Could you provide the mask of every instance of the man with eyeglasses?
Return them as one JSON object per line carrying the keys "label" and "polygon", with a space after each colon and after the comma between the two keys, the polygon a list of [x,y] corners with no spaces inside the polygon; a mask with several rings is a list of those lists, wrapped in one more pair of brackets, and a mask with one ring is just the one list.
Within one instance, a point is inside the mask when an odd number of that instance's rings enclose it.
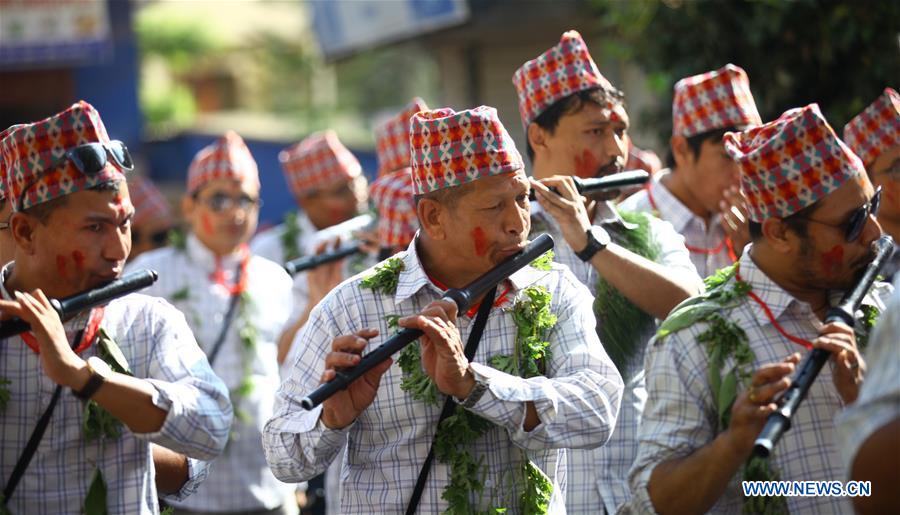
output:
{"label": "man with eyeglasses", "polygon": [[[328,130],[310,135],[302,141],[281,151],[279,157],[286,181],[301,211],[286,215],[284,223],[260,234],[250,243],[254,253],[281,264],[296,258],[321,252],[339,239],[344,244],[350,243],[356,231],[361,230],[372,222],[372,217],[366,213],[367,185],[359,161],[341,142],[334,131]],[[290,323],[279,338],[278,360],[281,364],[286,360],[296,334],[305,323],[310,312],[325,294],[351,273],[362,271],[366,266],[360,254],[346,261],[322,266],[308,274],[300,273],[294,279],[294,308]]]}
{"label": "man with eyeglasses", "polygon": [[183,246],[160,249],[143,254],[128,266],[135,268],[152,268],[161,272],[159,281],[148,290],[149,294],[166,298],[184,313],[211,365],[228,388],[235,411],[235,419],[224,454],[210,465],[208,479],[188,498],[169,502],[177,513],[290,513],[296,506],[290,502],[291,488],[275,479],[264,460],[260,428],[272,413],[275,394],[279,381],[276,340],[291,311],[291,280],[281,266],[252,253],[247,243],[257,227],[260,189],[257,165],[241,136],[229,131],[195,156],[188,170],[187,191],[182,201],[183,214],[189,230]]}
{"label": "man with eyeglasses", "polygon": [[[878,220],[885,232],[893,236],[896,246],[900,240],[900,94],[892,88],[886,88],[883,94],[844,127],[844,139],[848,145],[862,160],[865,165],[870,179],[874,186],[882,188],[884,193],[884,201],[878,213]],[[897,245],[892,259],[883,274],[889,281],[897,276],[900,269],[900,245]]]}
{"label": "man with eyeglasses", "polygon": [[[646,361],[648,398],[638,436],[640,450],[630,474],[634,510],[639,513],[771,513],[851,513],[849,500],[839,497],[744,497],[741,480],[832,481],[844,478],[834,423],[835,416],[857,397],[866,369],[860,349],[892,290],[889,284],[877,283],[864,299],[854,329],[840,323],[822,324],[826,314],[874,257],[873,242],[883,234],[874,216],[880,195],[869,181],[859,158],[837,137],[815,104],[786,112],[776,121],[738,133],[725,134],[725,149],[741,168],[741,183],[749,205],[751,243],[738,262],[707,281],[707,293],[676,308],[650,343]],[[769,460],[751,457],[752,446],[801,359],[812,347],[831,351],[831,366],[823,369]]]}
{"label": "man with eyeglasses", "polygon": [[45,120],[12,127],[0,143],[3,192],[12,210],[7,230],[12,235],[14,260],[0,270],[0,311],[7,316],[21,316],[33,330],[0,341],[0,472],[3,488],[0,511],[15,513],[74,513],[102,511],[116,514],[151,513],[156,510],[157,485],[150,450],[151,442],[196,459],[213,460],[224,449],[233,413],[224,384],[214,375],[181,314],[167,303],[138,294],[129,295],[61,321],[47,301],[91,289],[120,276],[130,249],[130,224],[134,213],[124,175],[134,167],[123,143],[110,139],[96,109],[82,101]]}
{"label": "man with eyeglasses", "polygon": [[132,201],[135,208],[135,214],[132,224],[132,248],[130,259],[134,259],[145,252],[166,246],[168,243],[169,233],[176,225],[169,203],[150,178],[134,175],[128,179]]}

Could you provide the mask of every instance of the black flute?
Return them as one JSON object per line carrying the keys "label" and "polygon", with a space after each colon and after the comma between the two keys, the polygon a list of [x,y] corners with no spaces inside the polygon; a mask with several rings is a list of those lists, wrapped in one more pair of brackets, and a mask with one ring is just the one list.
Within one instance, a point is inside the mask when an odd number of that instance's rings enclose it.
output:
{"label": "black flute", "polygon": [[[461,313],[467,310],[472,302],[486,293],[492,288],[518,270],[529,264],[542,254],[553,247],[555,241],[547,234],[541,234],[521,251],[508,258],[463,288],[459,289],[450,289],[445,292],[443,299],[454,302]],[[345,389],[355,380],[391,356],[422,336],[423,332],[417,329],[404,329],[361,358],[357,366],[338,371],[334,379],[321,385],[301,401],[301,405],[307,410],[311,410],[341,390]]]}
{"label": "black flute", "polygon": [[[102,286],[61,299],[50,299],[50,303],[62,321],[84,310],[105,304],[112,300],[143,289],[154,283],[158,278],[157,272],[152,270],[142,270],[114,280]],[[8,338],[30,329],[30,325],[20,318],[16,317],[0,322],[0,338]]]}
{"label": "black flute", "polygon": [[354,244],[339,248],[333,251],[320,254],[302,257],[289,261],[283,266],[290,276],[332,262],[339,260],[363,251],[359,244]]}
{"label": "black flute", "polygon": [[[604,177],[585,179],[576,176],[572,176],[577,190],[579,194],[586,194],[621,189],[626,187],[643,185],[649,180],[650,176],[646,171],[640,170],[632,170],[613,174]],[[536,193],[533,189],[530,194],[530,200],[535,200]],[[555,187],[549,188],[555,193],[559,194]]]}
{"label": "black flute", "polygon": [[[754,444],[754,452],[757,456],[765,458],[770,455],[775,445],[791,426],[791,419],[806,396],[817,376],[830,357],[830,353],[822,349],[813,349],[800,367],[791,384],[779,401],[779,408],[768,416],[767,422]],[[872,286],[878,274],[890,258],[893,252],[894,244],[891,236],[885,235],[875,242],[876,250],[876,257],[869,265],[855,287],[848,291],[837,306],[831,308],[826,315],[825,323],[843,322],[852,328],[854,324],[854,315],[866,294]]]}

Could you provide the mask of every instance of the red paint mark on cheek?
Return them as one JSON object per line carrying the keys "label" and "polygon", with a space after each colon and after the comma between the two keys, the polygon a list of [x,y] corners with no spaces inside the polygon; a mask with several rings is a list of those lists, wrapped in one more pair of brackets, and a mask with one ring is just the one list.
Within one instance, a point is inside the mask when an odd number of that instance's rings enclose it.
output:
{"label": "red paint mark on cheek", "polygon": [[72,252],[72,258],[75,264],[76,270],[80,272],[84,270],[85,256],[81,251],[76,250]]}
{"label": "red paint mark on cheek", "polygon": [[581,178],[592,178],[597,176],[600,168],[598,159],[588,150],[584,150],[581,155],[575,157],[575,174]]}
{"label": "red paint mark on cheek", "polygon": [[840,245],[836,245],[831,249],[822,255],[821,261],[824,272],[829,276],[836,276],[842,268],[844,256],[844,248]]}
{"label": "red paint mark on cheek", "polygon": [[212,222],[210,218],[207,214],[201,214],[201,226],[205,233],[210,234],[214,234],[214,227]]}
{"label": "red paint mark on cheek", "polygon": [[486,236],[483,229],[480,227],[476,227],[471,233],[471,235],[474,245],[476,255],[480,257],[485,255],[487,250]]}
{"label": "red paint mark on cheek", "polygon": [[68,279],[68,274],[66,268],[67,264],[65,256],[57,255],[56,259],[56,263],[57,271],[59,276],[64,279]]}

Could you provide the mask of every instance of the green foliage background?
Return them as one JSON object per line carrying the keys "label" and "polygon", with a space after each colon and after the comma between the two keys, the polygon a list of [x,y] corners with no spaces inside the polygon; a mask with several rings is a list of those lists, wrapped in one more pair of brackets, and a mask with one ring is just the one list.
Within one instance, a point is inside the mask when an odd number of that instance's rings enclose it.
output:
{"label": "green foliage background", "polygon": [[655,128],[664,142],[670,136],[672,87],[679,78],[718,68],[729,62],[742,66],[749,75],[753,94],[764,121],[772,120],[789,108],[818,102],[832,126],[840,132],[844,124],[878,96],[886,86],[900,87],[900,1],[774,0],[685,1],[681,0],[589,0],[607,41],[605,50],[620,58],[635,61],[648,72],[651,90],[660,97],[659,107],[642,115],[638,121]]}

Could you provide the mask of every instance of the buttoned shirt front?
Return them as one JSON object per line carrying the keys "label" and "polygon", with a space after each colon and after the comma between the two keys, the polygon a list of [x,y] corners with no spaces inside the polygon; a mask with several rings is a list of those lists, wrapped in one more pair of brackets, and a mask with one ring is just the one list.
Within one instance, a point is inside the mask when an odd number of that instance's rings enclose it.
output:
{"label": "buttoned shirt front", "polygon": [[691,260],[700,276],[704,279],[719,269],[733,264],[732,256],[735,252],[722,225],[722,218],[718,214],[712,217],[708,223],[701,217],[695,214],[676,197],[659,179],[671,172],[663,171],[655,176],[645,189],[639,191],[624,200],[620,205],[620,209],[652,213],[656,216],[672,224],[675,230],[684,237],[685,244],[689,251]]}
{"label": "buttoned shirt front", "polygon": [[[342,473],[342,513],[403,513],[434,436],[440,408],[413,399],[399,387],[402,373],[396,364],[382,377],[376,399],[351,425],[341,430],[327,429],[320,420],[321,407],[305,412],[298,400],[318,386],[333,339],[371,326],[379,329],[381,335],[390,335],[385,316],[415,314],[443,294],[428,278],[419,261],[414,242],[398,256],[404,264],[395,294],[385,294],[360,287],[361,276],[352,277],[332,292],[313,311],[311,318],[297,338],[303,346],[279,392],[275,417],[267,423],[263,442],[270,465],[279,477],[295,481],[305,480],[322,472],[346,444],[347,450]],[[564,512],[566,448],[597,447],[609,438],[618,410],[622,389],[621,378],[596,338],[589,292],[565,269],[556,265],[548,272],[526,267],[509,277],[509,300],[530,285],[544,285],[552,295],[552,308],[559,320],[547,336],[550,343],[546,377],[516,378],[484,365],[492,355],[513,353],[517,329],[508,310],[511,300],[492,310],[471,366],[477,378],[488,383],[487,391],[470,410],[496,424],[472,444],[473,454],[487,466],[485,485],[490,494],[502,496],[511,512],[517,511],[516,493],[503,478],[520,463],[521,448],[554,483],[553,513]],[[448,465],[434,462],[417,512],[438,513],[447,508],[440,495],[448,482]],[[541,423],[528,433],[523,428],[526,403],[532,401]],[[466,340],[474,322],[465,315],[456,320],[462,340]],[[382,343],[385,336],[378,336],[369,343],[372,348]]]}
{"label": "buttoned shirt front", "polygon": [[[154,389],[153,404],[168,413],[158,432],[138,434],[123,426],[120,437],[86,441],[83,433],[84,403],[68,389],[63,389],[46,432],[32,460],[8,504],[9,510],[15,514],[40,513],[79,514],[96,468],[100,468],[107,487],[107,508],[110,515],[156,514],[158,508],[150,441],[194,458],[209,460],[218,456],[224,448],[232,418],[232,409],[225,386],[210,368],[181,313],[163,300],[140,294],[132,294],[112,301],[106,305],[101,327],[116,342],[134,376],[148,381]],[[10,400],[0,416],[0,475],[7,481],[39,418],[47,407],[57,386],[45,374],[39,355],[30,349],[18,335],[0,341],[0,377],[9,381]],[[70,339],[87,324],[88,313],[82,313],[63,324]],[[99,355],[96,341],[80,355],[84,359]],[[3,279],[14,262],[3,268]],[[3,298],[10,298],[3,287]]]}
{"label": "buttoned shirt front", "polygon": [[[252,386],[250,392],[236,401],[234,427],[226,450],[221,457],[211,464],[207,480],[188,498],[170,504],[187,509],[209,512],[271,509],[282,505],[291,488],[276,480],[267,467],[260,442],[262,425],[271,416],[275,394],[279,381],[276,340],[291,311],[291,280],[281,266],[259,256],[251,255],[247,267],[246,305],[236,310],[212,368],[232,393],[247,379]],[[160,278],[146,293],[168,299],[184,313],[203,351],[209,353],[223,327],[231,299],[229,291],[212,279],[216,266],[215,256],[191,234],[187,239],[185,249],[165,248],[142,254],[128,268],[148,268],[160,271]],[[222,256],[219,264],[225,284],[235,284],[241,255]],[[247,351],[240,335],[246,324],[239,312],[246,309],[246,317],[256,334],[254,349]],[[246,373],[244,361],[248,359],[252,360]]]}
{"label": "buttoned shirt front", "polygon": [[[643,368],[643,344],[641,351],[625,374],[625,388],[620,412],[613,435],[603,447],[589,450],[573,449],[568,453],[567,475],[568,483],[566,504],[569,512],[575,514],[595,514],[601,505],[610,513],[614,513],[631,498],[627,482],[627,474],[637,452],[636,434],[646,397]],[[557,222],[537,205],[532,204],[532,218],[537,221],[532,228],[532,233],[546,232],[555,238],[557,244],[554,251],[556,261],[570,268],[581,283],[586,285],[594,295],[600,275],[590,262],[583,262],[565,241]],[[650,236],[660,250],[656,262],[666,267],[673,275],[680,274],[696,277],[696,272],[680,235],[676,233],[670,224],[650,216]],[[615,242],[622,230],[629,230],[611,203],[602,202],[597,204],[593,223],[608,227]],[[641,344],[650,340],[653,330],[640,336]]]}
{"label": "buttoned shirt front", "polygon": [[[629,476],[634,495],[633,505],[638,513],[654,513],[648,490],[649,481],[654,468],[662,462],[686,457],[712,442],[716,436],[719,416],[709,385],[709,354],[697,337],[709,328],[707,324],[700,322],[651,342],[645,362],[648,398],[639,432],[639,453]],[[835,481],[843,477],[834,420],[844,406],[833,384],[831,367],[826,366],[822,370],[799,409],[792,418],[791,429],[784,434],[769,460],[782,481]],[[769,278],[752,260],[750,244],[739,261],[739,275],[769,308],[778,324],[789,334],[808,340],[814,340],[823,325],[809,305],[794,298]],[[793,352],[807,353],[806,349],[784,337],[771,322],[761,306],[748,297],[722,315],[744,330],[755,358],[749,369],[756,370],[763,365],[780,362]],[[791,514],[852,513],[849,500],[840,497],[786,497],[787,506]],[[738,471],[710,513],[740,513],[743,499]],[[884,310],[884,299],[892,289],[889,284],[877,283],[863,302]],[[727,371],[734,363],[730,357],[722,368]],[[834,304],[840,299],[837,293],[831,298]],[[750,385],[739,385],[739,391]]]}

